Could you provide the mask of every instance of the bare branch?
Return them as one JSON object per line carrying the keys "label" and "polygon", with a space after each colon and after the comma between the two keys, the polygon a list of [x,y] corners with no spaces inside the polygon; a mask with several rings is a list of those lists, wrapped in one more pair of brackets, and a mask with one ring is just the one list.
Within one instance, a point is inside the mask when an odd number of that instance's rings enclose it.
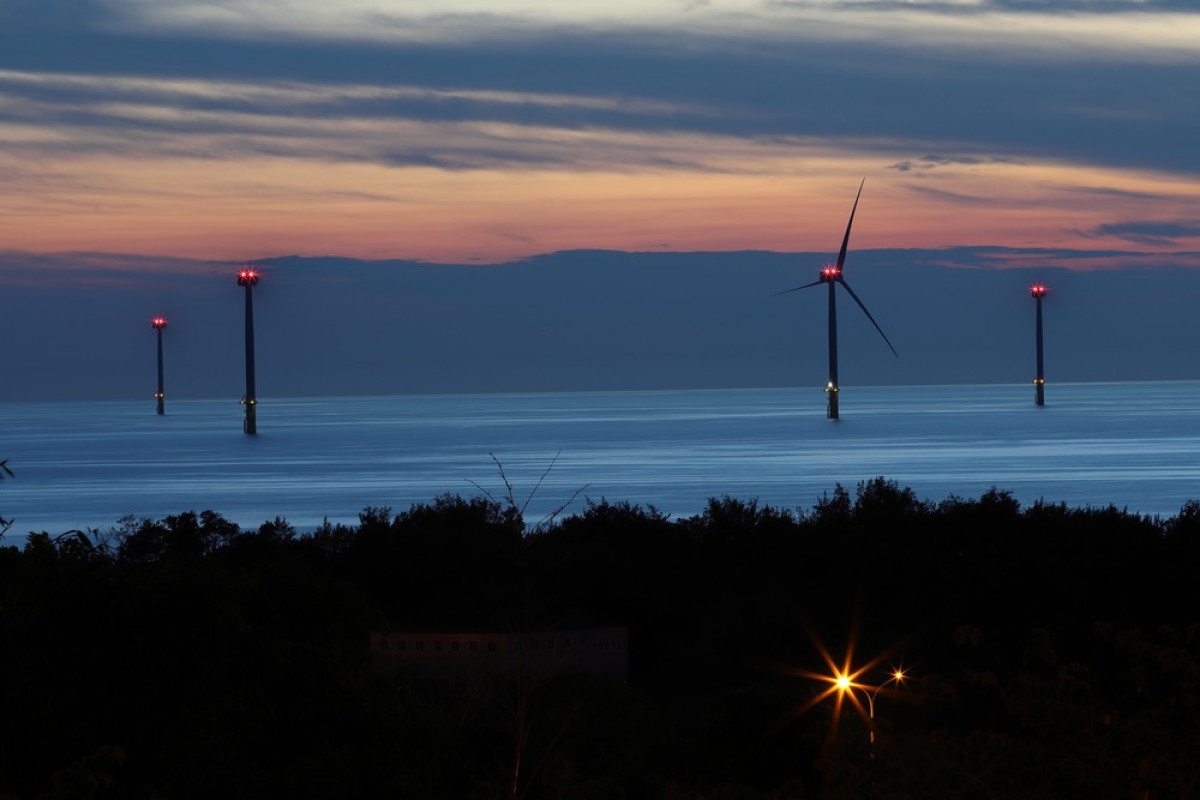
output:
{"label": "bare branch", "polygon": [[[523,519],[527,509],[561,456],[561,448],[551,460],[522,504],[518,506],[515,500],[515,487],[508,478],[501,461],[493,452],[489,454],[496,466],[505,488],[504,502]],[[555,508],[531,528],[526,528],[527,532],[537,533],[541,532],[560,515],[589,487],[585,484],[575,491],[566,501]],[[465,480],[494,502],[500,503],[493,494],[476,481],[469,479]]]}
{"label": "bare branch", "polygon": [[[0,480],[4,479],[5,475],[15,478],[15,475],[8,466],[8,459],[0,461]],[[14,523],[15,519],[7,519],[0,516],[0,536],[3,536]]]}
{"label": "bare branch", "polygon": [[493,453],[489,452],[489,455],[496,465],[506,489],[505,499],[511,507],[516,508],[517,506],[514,495],[514,489],[505,472],[501,461]]}
{"label": "bare branch", "polygon": [[489,499],[494,502],[499,503],[493,495],[485,488],[481,485],[475,481],[470,479],[466,479],[468,483],[472,484],[474,486],[480,491]]}
{"label": "bare branch", "polygon": [[588,488],[588,484],[585,484],[579,488],[562,504],[548,514],[534,526],[533,532],[537,534],[541,532],[568,507]]}
{"label": "bare branch", "polygon": [[562,451],[560,449],[552,459],[547,467],[531,491],[524,504],[521,506],[520,511],[523,516],[526,509],[545,479],[553,468]]}

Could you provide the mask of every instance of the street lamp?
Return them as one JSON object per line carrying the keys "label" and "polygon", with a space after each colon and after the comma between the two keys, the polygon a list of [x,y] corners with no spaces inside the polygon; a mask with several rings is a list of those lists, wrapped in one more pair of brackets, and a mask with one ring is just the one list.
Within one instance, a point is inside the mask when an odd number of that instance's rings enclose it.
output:
{"label": "street lamp", "polygon": [[[906,681],[909,676],[904,668],[895,664],[880,683],[867,683],[862,680],[864,675],[877,672],[881,666],[895,652],[891,647],[863,663],[857,669],[853,668],[856,632],[852,631],[844,657],[839,664],[815,634],[810,631],[809,635],[829,670],[822,672],[814,672],[802,669],[788,669],[789,673],[798,677],[814,680],[825,685],[824,689],[813,694],[793,715],[798,716],[829,699],[833,699],[832,726],[829,736],[830,740],[835,739],[843,705],[847,701],[855,707],[861,718],[868,720],[869,737],[872,759],[874,759],[875,727],[875,707],[878,696],[890,687],[898,687]],[[865,706],[859,696],[866,699]]]}
{"label": "street lamp", "polygon": [[[848,696],[855,705],[862,711],[862,707],[855,694],[855,690],[860,690],[867,700],[867,714],[868,722],[869,742],[873,749],[875,742],[875,702],[878,695],[883,689],[892,684],[901,685],[907,676],[902,668],[894,668],[886,681],[874,686],[858,682],[855,677],[862,673],[835,672],[832,682],[839,696],[839,702],[842,697]],[[872,749],[872,759],[874,754]]]}

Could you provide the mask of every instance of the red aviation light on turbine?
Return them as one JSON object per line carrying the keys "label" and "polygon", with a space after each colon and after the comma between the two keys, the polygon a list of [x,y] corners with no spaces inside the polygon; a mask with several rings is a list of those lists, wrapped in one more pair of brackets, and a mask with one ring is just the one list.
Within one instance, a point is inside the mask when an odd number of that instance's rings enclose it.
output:
{"label": "red aviation light on turbine", "polygon": [[259,277],[258,273],[254,270],[250,268],[244,268],[239,271],[237,282],[239,286],[255,285],[258,283]]}
{"label": "red aviation light on turbine", "polygon": [[832,282],[836,280],[840,277],[841,271],[837,266],[827,266],[820,271],[820,282]]}
{"label": "red aviation light on turbine", "polygon": [[159,329],[165,328],[167,324],[167,320],[160,316],[157,316],[151,319],[152,328]]}
{"label": "red aviation light on turbine", "polygon": [[1044,296],[1048,290],[1045,285],[1039,283],[1033,285],[1030,289],[1032,297],[1038,298]]}

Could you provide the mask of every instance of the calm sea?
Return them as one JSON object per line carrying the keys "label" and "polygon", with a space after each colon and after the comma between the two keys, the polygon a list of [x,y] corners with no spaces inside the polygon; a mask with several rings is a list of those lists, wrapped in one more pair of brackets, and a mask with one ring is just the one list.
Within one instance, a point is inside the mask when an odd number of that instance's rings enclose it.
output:
{"label": "calm sea", "polygon": [[841,422],[826,421],[821,389],[787,389],[278,399],[260,400],[258,437],[241,434],[242,409],[237,401],[168,400],[166,416],[155,416],[153,398],[138,402],[0,404],[0,459],[7,459],[17,477],[0,482],[0,516],[16,519],[9,541],[32,531],[111,527],[123,516],[158,518],[183,511],[212,509],[248,528],[280,515],[302,530],[324,520],[354,522],[366,506],[390,506],[395,512],[446,493],[505,495],[499,461],[519,503],[529,502],[525,519],[532,524],[578,494],[566,512],[580,511],[588,498],[652,505],[675,517],[696,514],[710,497],[725,495],[806,510],[839,482],[852,491],[860,481],[883,475],[934,501],[953,495],[973,499],[993,486],[1010,491],[1025,505],[1041,499],[1078,506],[1115,504],[1141,513],[1174,516],[1186,500],[1200,497],[1200,382],[1051,385],[1045,408],[1034,407],[1031,386],[876,387],[843,389]]}

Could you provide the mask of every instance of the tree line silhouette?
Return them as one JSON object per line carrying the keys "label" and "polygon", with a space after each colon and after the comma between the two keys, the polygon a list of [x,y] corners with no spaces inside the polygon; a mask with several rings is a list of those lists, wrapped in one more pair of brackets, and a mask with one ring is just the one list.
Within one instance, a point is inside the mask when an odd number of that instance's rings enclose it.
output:
{"label": "tree line silhouette", "polygon": [[[674,520],[653,508],[602,500],[531,531],[511,498],[444,496],[397,513],[385,507],[364,508],[358,525],[326,525],[301,536],[281,517],[245,531],[213,511],[123,521],[108,530],[31,535],[22,547],[0,547],[0,792],[3,798],[411,797],[524,798],[1179,798],[1200,791],[1200,630],[1195,578],[1200,570],[1200,502],[1167,519],[1042,502],[1023,508],[1004,490],[932,503],[880,477],[849,491],[838,485],[810,509],[793,510],[716,497],[696,516]],[[583,675],[454,679],[379,668],[368,649],[370,631],[514,631],[622,625],[629,631],[629,680],[621,683]],[[859,675],[858,699],[900,665],[908,678],[875,695],[874,742],[856,705],[822,698],[830,671],[823,649],[837,666],[877,664]]]}

